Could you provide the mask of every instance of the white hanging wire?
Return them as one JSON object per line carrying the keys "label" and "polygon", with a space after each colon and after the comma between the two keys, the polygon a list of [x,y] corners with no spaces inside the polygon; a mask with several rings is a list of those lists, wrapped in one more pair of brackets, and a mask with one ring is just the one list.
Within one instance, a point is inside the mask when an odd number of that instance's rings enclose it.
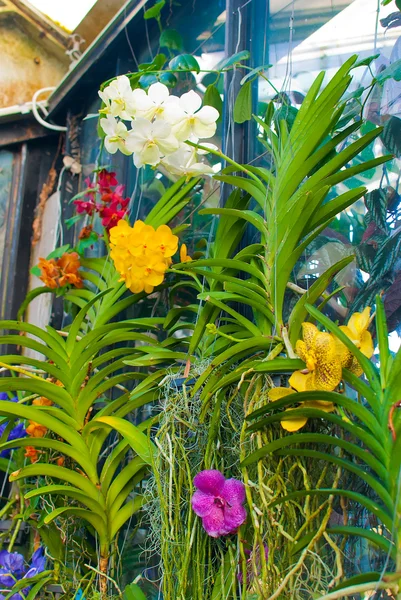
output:
{"label": "white hanging wire", "polygon": [[55,131],[66,132],[68,127],[57,125],[51,124],[44,120],[39,113],[39,106],[47,118],[48,112],[44,105],[43,100],[41,104],[38,101],[39,96],[44,93],[53,91],[56,89],[55,86],[38,89],[34,94],[32,98],[32,111],[35,118],[42,126],[48,129]]}

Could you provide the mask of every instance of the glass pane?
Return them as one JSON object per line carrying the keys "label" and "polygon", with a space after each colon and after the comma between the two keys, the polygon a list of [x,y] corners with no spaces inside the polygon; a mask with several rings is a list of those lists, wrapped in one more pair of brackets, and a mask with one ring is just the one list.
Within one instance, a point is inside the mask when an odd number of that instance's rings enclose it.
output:
{"label": "glass pane", "polygon": [[11,188],[13,172],[13,153],[6,151],[0,151],[0,273],[2,268],[6,234],[6,225],[8,209],[11,198]]}
{"label": "glass pane", "polygon": [[[162,167],[156,170],[148,166],[137,170],[133,164],[132,157],[119,153],[112,155],[100,150],[100,144],[92,143],[96,137],[97,118],[87,118],[82,123],[81,137],[83,170],[82,187],[84,178],[90,175],[94,168],[101,165],[116,171],[118,179],[126,185],[126,193],[131,194],[131,220],[143,219],[164,192],[177,178],[166,172]],[[165,28],[178,30],[183,39],[183,52],[194,53],[202,71],[211,69],[224,57],[225,14],[224,9],[225,3],[220,0],[212,3],[196,4],[193,10],[185,6],[182,10],[176,9]],[[219,184],[208,179],[198,185],[193,196],[193,202],[176,217],[173,226],[185,223],[189,225],[185,237],[190,252],[194,251],[199,240],[208,236],[210,231],[211,217],[200,217],[195,209],[201,205],[206,207],[215,206],[219,203]],[[170,92],[180,95],[192,89],[203,95],[208,84],[216,81],[215,75],[201,73],[195,76],[190,73],[182,73],[178,78],[178,83]],[[158,51],[159,37],[152,39],[144,35],[144,44],[138,57],[138,63],[150,62]],[[222,132],[220,122],[216,135],[207,141],[221,147]],[[95,96],[87,112],[91,115],[96,114],[101,104]],[[223,92],[223,76],[218,83],[219,91]],[[215,165],[216,161],[210,154],[210,162]],[[168,49],[162,48],[161,52],[169,53]],[[125,69],[120,65],[119,69],[122,74]],[[148,23],[144,20],[144,26],[148,28]]]}
{"label": "glass pane", "polygon": [[[394,154],[397,158],[381,166],[369,170],[340,184],[328,199],[360,186],[366,186],[369,193],[335,219],[309,248],[295,275],[299,285],[307,288],[317,276],[342,258],[354,254],[357,258],[336,277],[331,292],[337,287],[343,287],[342,291],[328,303],[328,309],[332,318],[344,323],[348,314],[373,304],[376,294],[383,293],[389,325],[392,350],[397,350],[401,343],[396,330],[401,321],[401,270],[399,266],[399,222],[400,135],[401,83],[389,79],[382,87],[376,86],[368,96],[365,91],[346,106],[351,118],[357,120],[362,111],[368,122],[344,143],[349,144],[378,124],[384,126],[384,133],[361,153],[361,158],[365,161],[384,154]],[[273,0],[270,4],[270,29],[266,34],[267,38],[265,63],[273,64],[266,74],[270,82],[260,78],[258,89],[261,115],[271,100],[288,111],[298,108],[318,73],[324,70],[326,82],[350,56],[357,54],[361,59],[377,54],[370,68],[365,65],[355,69],[350,92],[369,85],[373,76],[401,57],[401,41],[398,24],[389,15],[394,12],[394,4],[384,7],[376,0],[296,0],[292,2]],[[360,163],[360,157],[350,162],[350,166]]]}

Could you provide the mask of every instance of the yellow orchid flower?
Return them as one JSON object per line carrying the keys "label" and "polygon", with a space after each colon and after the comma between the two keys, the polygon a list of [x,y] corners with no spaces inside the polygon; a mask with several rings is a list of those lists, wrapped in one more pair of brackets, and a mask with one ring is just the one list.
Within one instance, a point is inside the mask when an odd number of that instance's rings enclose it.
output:
{"label": "yellow orchid flower", "polygon": [[[289,415],[284,418],[280,422],[283,429],[290,432],[295,432],[302,428],[307,422],[309,418],[300,416],[296,417],[292,417]],[[325,412],[333,412],[335,409],[335,405],[330,402],[322,401],[316,400],[318,401],[308,401],[301,403],[300,407],[305,408],[312,408],[321,410]],[[276,387],[269,390],[268,397],[270,401],[277,401],[289,395],[298,393],[292,389],[283,387]],[[289,412],[295,409],[293,408],[289,408],[284,412]]]}
{"label": "yellow orchid flower", "polygon": [[134,293],[142,292],[151,293],[155,287],[163,282],[166,270],[172,263],[171,256],[178,250],[178,239],[167,225],[161,225],[156,229],[140,220],[136,221],[132,228],[126,220],[120,220],[116,226],[110,229],[110,255],[118,272],[121,276],[120,281],[124,281],[127,287]]}
{"label": "yellow orchid flower", "polygon": [[342,365],[335,340],[330,333],[320,332],[314,324],[306,322],[302,324],[303,336],[303,340],[297,340],[295,350],[298,355],[306,364],[306,371],[295,371],[289,381],[291,387],[298,391],[317,390],[323,390],[330,391],[334,390],[341,381],[342,371]]}
{"label": "yellow orchid flower", "polygon": [[187,253],[187,248],[186,244],[182,244],[180,248],[180,262],[191,262],[192,260],[192,259]]}
{"label": "yellow orchid flower", "polygon": [[148,243],[148,247],[153,251],[157,251],[162,253],[164,257],[168,258],[172,256],[177,252],[178,246],[178,236],[174,235],[171,230],[167,225],[160,225],[156,230],[151,238]]}
{"label": "yellow orchid flower", "polygon": [[[362,312],[355,312],[350,318],[347,325],[339,327],[347,336],[367,358],[371,358],[374,352],[373,339],[368,329],[370,322],[370,307],[366,307]],[[363,370],[357,360],[343,343],[333,335],[336,345],[336,351],[340,358],[342,366],[346,368],[358,376],[362,375]]]}

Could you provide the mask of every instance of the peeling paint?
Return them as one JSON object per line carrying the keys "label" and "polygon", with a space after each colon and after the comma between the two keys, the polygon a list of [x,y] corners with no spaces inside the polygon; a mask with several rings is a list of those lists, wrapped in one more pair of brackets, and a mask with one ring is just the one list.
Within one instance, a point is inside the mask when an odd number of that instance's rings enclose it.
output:
{"label": "peeling paint", "polygon": [[17,13],[0,13],[0,108],[21,104],[32,100],[34,92],[44,87],[56,86],[68,69],[69,60],[47,37],[43,32],[38,31],[34,26]]}

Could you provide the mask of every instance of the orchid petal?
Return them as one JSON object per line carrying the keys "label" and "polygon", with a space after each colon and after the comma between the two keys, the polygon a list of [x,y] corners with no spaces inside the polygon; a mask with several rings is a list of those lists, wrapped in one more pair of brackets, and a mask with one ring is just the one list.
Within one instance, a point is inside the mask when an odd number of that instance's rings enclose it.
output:
{"label": "orchid petal", "polygon": [[235,479],[229,479],[224,482],[223,488],[220,495],[231,505],[238,504],[242,504],[245,500],[245,487],[243,483],[239,480]]}
{"label": "orchid petal", "polygon": [[196,114],[196,118],[200,121],[205,125],[215,123],[219,119],[220,115],[218,111],[213,106],[206,105],[201,108]]}
{"label": "orchid petal", "polygon": [[[297,417],[285,416],[281,421],[281,425],[283,429],[290,432],[294,432],[300,429],[306,424],[308,419],[305,417]],[[289,412],[294,409],[291,408],[286,410],[285,412]]]}
{"label": "orchid petal", "polygon": [[156,82],[149,87],[148,92],[148,96],[152,102],[158,105],[164,102],[169,96],[169,89],[163,84],[159,82]]}
{"label": "orchid petal", "polygon": [[194,479],[194,486],[203,492],[215,495],[219,495],[224,485],[225,481],[224,475],[220,471],[216,470],[204,470],[197,474]]}
{"label": "orchid petal", "polygon": [[202,523],[205,530],[209,536],[217,538],[218,537],[225,534],[224,519],[224,514],[223,510],[215,505],[214,504],[211,510],[202,520]]}
{"label": "orchid petal", "polygon": [[217,128],[216,123],[207,124],[203,123],[196,118],[193,124],[193,131],[199,139],[206,139],[210,138],[214,136]]}
{"label": "orchid petal", "polygon": [[200,96],[192,90],[183,94],[180,98],[180,106],[187,114],[191,115],[195,113],[200,108],[202,104],[202,100]]}
{"label": "orchid petal", "polygon": [[192,497],[192,507],[194,511],[198,516],[203,518],[209,514],[212,509],[214,505],[214,496],[210,494],[205,493],[199,490],[196,490]]}

